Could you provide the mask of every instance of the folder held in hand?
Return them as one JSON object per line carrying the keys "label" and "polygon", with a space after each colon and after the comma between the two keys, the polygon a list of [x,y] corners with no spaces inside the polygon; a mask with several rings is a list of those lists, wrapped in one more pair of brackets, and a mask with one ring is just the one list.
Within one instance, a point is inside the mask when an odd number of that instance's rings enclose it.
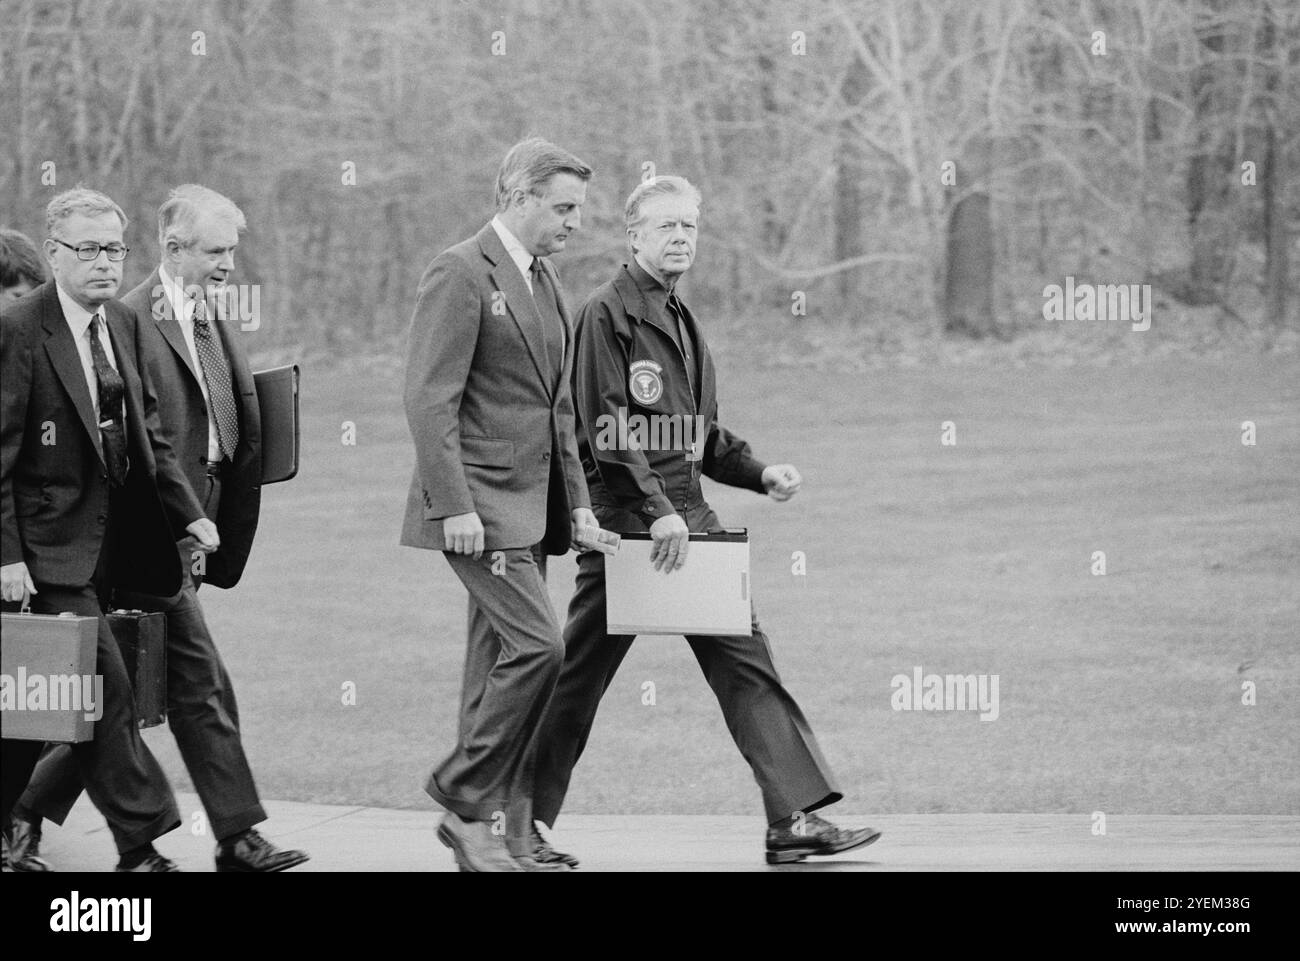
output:
{"label": "folder held in hand", "polygon": [[262,448],[262,485],[291,480],[298,473],[300,442],[299,411],[299,369],[295,364],[253,372],[260,411]]}
{"label": "folder held in hand", "polygon": [[750,571],[748,533],[743,529],[690,534],[686,560],[683,568],[669,572],[655,570],[649,559],[652,546],[650,533],[623,533],[618,553],[604,559],[606,590],[607,632],[613,634],[752,636],[749,582]]}

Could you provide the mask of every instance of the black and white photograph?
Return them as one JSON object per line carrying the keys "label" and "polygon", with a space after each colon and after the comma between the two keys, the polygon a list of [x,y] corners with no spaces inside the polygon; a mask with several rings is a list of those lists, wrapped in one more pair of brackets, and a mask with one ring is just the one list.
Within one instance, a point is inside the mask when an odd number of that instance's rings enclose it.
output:
{"label": "black and white photograph", "polygon": [[[1055,938],[1239,948],[1269,931],[1269,881],[1300,870],[1300,4],[1282,0],[5,0],[0,10],[0,469],[4,891],[22,936],[172,944],[189,890],[236,916],[270,899],[406,898],[418,926],[420,874],[570,873],[570,881],[514,882],[545,902],[585,876],[681,877],[704,897],[775,874],[836,875],[781,883],[765,899],[850,897],[845,909],[921,924],[957,889],[983,897],[1011,945],[1032,929],[1010,902],[1039,897]],[[132,881],[122,873],[287,873],[279,882]],[[468,899],[511,895],[450,876],[436,888]],[[311,936],[331,943],[327,913]]]}

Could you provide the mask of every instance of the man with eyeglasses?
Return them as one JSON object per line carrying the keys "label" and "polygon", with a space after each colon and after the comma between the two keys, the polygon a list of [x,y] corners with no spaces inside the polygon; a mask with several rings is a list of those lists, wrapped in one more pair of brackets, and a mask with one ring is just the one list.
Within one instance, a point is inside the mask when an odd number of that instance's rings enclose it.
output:
{"label": "man with eyeglasses", "polygon": [[[205,187],[188,183],[174,189],[157,213],[162,264],[121,301],[135,312],[136,325],[124,339],[135,363],[158,396],[161,428],[207,515],[217,520],[223,541],[217,552],[202,554],[188,537],[178,543],[182,588],[174,597],[118,591],[120,606],[164,612],[167,619],[167,719],[217,842],[216,867],[219,872],[266,873],[283,871],[309,860],[302,851],[278,849],[253,828],[266,818],[242,742],[234,687],[208,628],[197,593],[204,582],[228,589],[239,581],[256,531],[260,505],[261,459],[260,416],[252,372],[236,331],[227,326],[222,306],[245,216],[231,200]],[[38,833],[43,817],[62,825],[82,790],[65,747],[43,757],[13,815],[15,833]]]}
{"label": "man with eyeglasses", "polygon": [[[139,734],[130,679],[104,613],[115,587],[171,596],[181,588],[173,531],[188,531],[207,552],[219,547],[218,532],[191,490],[158,426],[156,398],[139,374],[117,330],[132,321],[127,309],[114,299],[128,249],[122,240],[127,219],[119,206],[101,193],[79,186],[54,197],[47,206],[44,251],[54,279],[0,314],[0,598],[8,608],[29,605],[34,613],[55,614],[66,611],[99,618],[96,671],[103,677],[103,715],[96,721],[94,739],[70,747],[78,775],[108,824],[120,855],[117,871],[176,871],[176,865],[153,849],[153,840],[180,825],[179,811],[163,772]],[[40,752],[40,743],[5,739],[3,746],[3,817],[6,822]],[[41,871],[49,868],[9,838],[14,869]]]}

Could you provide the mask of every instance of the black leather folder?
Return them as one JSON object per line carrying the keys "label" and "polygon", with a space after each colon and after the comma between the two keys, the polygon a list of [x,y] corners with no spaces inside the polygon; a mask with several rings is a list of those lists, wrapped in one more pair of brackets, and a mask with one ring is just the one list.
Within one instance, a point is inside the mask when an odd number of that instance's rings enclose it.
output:
{"label": "black leather folder", "polygon": [[300,438],[299,398],[299,369],[295,364],[253,372],[261,418],[262,450],[262,485],[290,480],[297,475],[299,464]]}

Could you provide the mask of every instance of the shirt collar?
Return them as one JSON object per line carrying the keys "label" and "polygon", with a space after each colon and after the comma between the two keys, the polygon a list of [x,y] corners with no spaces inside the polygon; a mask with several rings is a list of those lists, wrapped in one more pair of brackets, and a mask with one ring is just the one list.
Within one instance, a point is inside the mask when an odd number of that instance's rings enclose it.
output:
{"label": "shirt collar", "polygon": [[491,224],[504,245],[507,252],[522,274],[528,278],[534,257],[505,225],[497,214],[492,220]]}
{"label": "shirt collar", "polygon": [[170,275],[165,265],[160,265],[159,274],[164,293],[171,308],[170,316],[180,319],[191,320],[197,307],[197,301],[187,296],[183,285]]}
{"label": "shirt collar", "polygon": [[650,273],[633,257],[627,268],[642,294],[653,299],[653,302],[661,306],[665,305],[671,292],[660,280]]}
{"label": "shirt collar", "polygon": [[61,307],[66,321],[75,338],[79,339],[87,330],[93,317],[100,313],[101,308],[93,312],[88,311],[69,296],[56,281],[56,288]]}

